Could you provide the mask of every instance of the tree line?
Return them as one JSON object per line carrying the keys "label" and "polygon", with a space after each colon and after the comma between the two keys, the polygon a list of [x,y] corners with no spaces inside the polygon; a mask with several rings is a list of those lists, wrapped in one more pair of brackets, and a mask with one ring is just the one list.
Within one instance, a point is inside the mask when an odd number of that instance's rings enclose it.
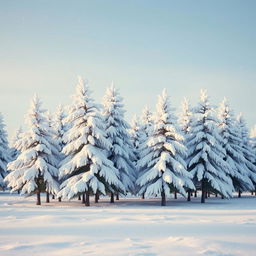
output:
{"label": "tree line", "polygon": [[190,202],[192,194],[197,197],[197,191],[201,192],[201,202],[205,203],[206,198],[211,194],[219,195],[223,198],[229,198],[237,191],[240,198],[242,192],[250,191],[254,193],[256,182],[256,131],[250,136],[246,123],[241,113],[237,118],[226,99],[217,107],[212,106],[205,90],[201,90],[199,102],[193,108],[186,99],[182,104],[182,112],[177,116],[165,89],[159,96],[154,114],[146,106],[139,118],[135,116],[130,125],[124,118],[125,111],[122,97],[117,89],[113,85],[107,89],[101,105],[94,103],[88,84],[79,77],[77,86],[70,105],[65,107],[59,106],[54,114],[42,108],[42,102],[37,96],[33,97],[29,110],[26,117],[27,129],[23,132],[20,128],[14,135],[10,148],[8,144],[7,135],[2,117],[0,119],[0,188],[18,192],[26,196],[37,195],[37,205],[41,204],[41,193],[46,192],[48,203],[51,195],[59,200],[79,198],[86,206],[90,206],[90,196],[94,195],[96,204],[101,195],[109,195],[111,204],[122,195],[129,193],[143,197],[161,196],[161,206],[166,206],[166,200],[173,192],[177,198],[177,193],[183,195]]}

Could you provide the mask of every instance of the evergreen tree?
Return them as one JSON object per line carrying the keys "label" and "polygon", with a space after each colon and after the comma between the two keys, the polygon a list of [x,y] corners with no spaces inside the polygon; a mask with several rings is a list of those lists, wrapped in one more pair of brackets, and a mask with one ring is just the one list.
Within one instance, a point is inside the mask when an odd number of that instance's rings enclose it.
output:
{"label": "evergreen tree", "polygon": [[11,172],[7,175],[5,179],[8,183],[8,186],[12,188],[11,192],[21,190],[21,194],[31,195],[37,193],[37,204],[41,205],[40,194],[42,192],[47,192],[53,194],[58,193],[58,183],[56,180],[58,173],[55,160],[53,156],[53,144],[51,131],[44,113],[46,112],[41,107],[41,103],[37,96],[35,96],[32,101],[27,120],[29,126],[29,130],[23,133],[20,139],[14,145],[20,152],[16,160],[8,164],[8,168]]}
{"label": "evergreen tree", "polygon": [[191,175],[187,172],[185,160],[186,154],[186,148],[183,143],[183,139],[176,125],[177,120],[173,113],[173,110],[170,106],[170,100],[165,89],[161,95],[160,95],[158,100],[156,118],[153,131],[150,139],[148,140],[147,145],[149,149],[149,153],[142,159],[142,166],[147,166],[147,168],[141,177],[137,180],[137,184],[141,187],[140,193],[145,193],[146,196],[161,195],[162,200],[161,204],[162,206],[166,205],[166,196],[170,195],[171,192],[176,191],[184,195],[187,188],[194,189],[194,186],[191,180]]}
{"label": "evergreen tree", "polygon": [[73,107],[66,120],[72,124],[71,128],[64,134],[64,143],[66,143],[63,149],[63,152],[66,156],[62,163],[62,167],[60,169],[60,177],[66,179],[61,186],[61,190],[58,196],[71,199],[79,195],[86,195],[85,205],[89,207],[89,198],[90,194],[104,194],[118,191],[122,189],[122,185],[119,179],[119,175],[118,170],[114,167],[112,162],[107,159],[107,152],[111,150],[111,143],[106,137],[105,130],[99,110],[99,106],[95,104],[90,96],[90,91],[87,85],[84,84],[83,80],[79,78],[73,101]]}
{"label": "evergreen tree", "polygon": [[245,159],[243,155],[242,142],[241,136],[235,119],[234,114],[229,105],[226,99],[224,99],[219,108],[219,128],[222,139],[222,144],[226,152],[225,156],[225,160],[228,164],[230,168],[230,172],[229,174],[232,179],[233,185],[236,191],[238,191],[240,197],[241,192],[253,190],[253,184],[248,176],[248,171],[245,165]]}
{"label": "evergreen tree", "polygon": [[[117,89],[112,85],[111,87],[107,89],[106,93],[103,99],[103,114],[104,122],[108,139],[112,146],[111,150],[110,150],[108,155],[108,159],[112,161],[116,169],[118,169],[120,178],[125,188],[125,192],[134,192],[134,185],[135,181],[136,171],[133,161],[136,160],[132,150],[131,139],[130,135],[128,131],[130,127],[124,118],[124,112],[125,114],[124,106],[122,102],[123,100],[119,93]],[[111,196],[111,200],[113,203],[113,193]]]}
{"label": "evergreen tree", "polygon": [[[146,107],[142,110],[141,120],[140,133],[141,134],[139,144],[138,153],[139,151],[137,164],[136,166],[138,174],[137,176],[137,180],[142,176],[147,169],[147,163],[144,162],[143,159],[146,155],[150,153],[150,149],[147,145],[147,143],[151,136],[154,122],[153,121],[153,115],[146,105]],[[145,198],[145,194],[144,196],[145,190],[144,192],[141,186],[138,190],[141,190],[142,198],[143,200]],[[144,190],[147,188],[143,186]]]}
{"label": "evergreen tree", "polygon": [[[191,136],[191,129],[193,113],[190,105],[188,100],[185,97],[184,100],[182,102],[182,111],[180,114],[179,122],[181,129],[183,133],[185,144],[186,145],[188,144],[189,136]],[[191,190],[188,190],[188,195],[187,200],[190,201],[191,201]],[[188,157],[186,160],[187,164],[188,164]]]}
{"label": "evergreen tree", "polygon": [[202,194],[201,199],[201,203],[205,202],[206,193],[209,192],[218,193],[227,198],[231,197],[233,189],[232,182],[229,176],[229,172],[230,172],[228,164],[224,161],[225,151],[222,146],[222,139],[217,128],[217,119],[214,114],[214,110],[209,101],[206,91],[201,90],[200,102],[194,110],[194,116],[191,125],[191,132],[187,142],[187,144],[189,151],[188,166],[189,170],[193,176],[194,184],[201,189]]}
{"label": "evergreen tree", "polygon": [[256,125],[251,129],[250,134],[250,142],[253,149],[255,158],[254,162],[256,163]]}
{"label": "evergreen tree", "polygon": [[2,114],[0,112],[0,190],[4,190],[6,188],[6,184],[4,180],[4,179],[7,174],[7,163],[11,160],[10,151],[8,146],[7,133],[5,129],[5,125],[4,123]]}
{"label": "evergreen tree", "polygon": [[239,134],[241,138],[241,145],[243,154],[245,161],[244,160],[246,170],[250,179],[254,185],[254,187],[253,191],[255,191],[256,181],[256,171],[255,158],[255,154],[252,145],[250,144],[249,133],[244,117],[243,117],[241,113],[237,118],[237,123],[239,131],[240,130]]}

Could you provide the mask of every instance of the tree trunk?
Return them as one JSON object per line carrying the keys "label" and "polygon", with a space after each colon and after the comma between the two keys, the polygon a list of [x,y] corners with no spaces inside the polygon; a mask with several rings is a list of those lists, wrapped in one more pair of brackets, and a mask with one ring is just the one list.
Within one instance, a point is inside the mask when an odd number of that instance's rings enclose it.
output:
{"label": "tree trunk", "polygon": [[60,198],[59,196],[58,201],[61,202],[61,197]]}
{"label": "tree trunk", "polygon": [[221,199],[224,199],[224,196],[222,194]]}
{"label": "tree trunk", "polygon": [[162,191],[161,194],[161,206],[166,206],[166,196],[164,191]]}
{"label": "tree trunk", "polygon": [[251,191],[251,195],[254,195],[254,193],[255,192]]}
{"label": "tree trunk", "polygon": [[46,196],[46,203],[50,203],[50,195],[47,191]]}
{"label": "tree trunk", "polygon": [[201,196],[201,203],[205,203],[205,194],[206,196],[205,188],[204,179],[202,180],[201,191],[202,191]]}
{"label": "tree trunk", "polygon": [[241,191],[239,189],[238,194],[238,198],[241,198]]}
{"label": "tree trunk", "polygon": [[191,201],[191,192],[189,190],[188,193],[187,201]]}
{"label": "tree trunk", "polygon": [[85,204],[85,194],[83,192],[82,197],[82,204]]}
{"label": "tree trunk", "polygon": [[211,195],[209,191],[208,194],[209,199]]}
{"label": "tree trunk", "polygon": [[81,195],[79,193],[78,198],[78,200],[81,200]]}
{"label": "tree trunk", "polygon": [[145,193],[143,193],[141,199],[145,199]]}
{"label": "tree trunk", "polygon": [[55,195],[52,195],[52,199],[55,199]]}
{"label": "tree trunk", "polygon": [[86,197],[85,206],[89,207],[90,205],[90,198],[89,191],[86,192]]}
{"label": "tree trunk", "polygon": [[40,192],[37,192],[37,201],[36,205],[41,205],[41,201]]}
{"label": "tree trunk", "polygon": [[116,196],[116,200],[119,200],[119,194],[117,192]]}
{"label": "tree trunk", "polygon": [[114,203],[114,193],[111,193],[110,203]]}
{"label": "tree trunk", "polygon": [[215,193],[215,197],[218,197],[218,195],[219,194]]}
{"label": "tree trunk", "polygon": [[98,203],[98,198],[99,200],[98,194],[97,192],[95,195],[95,203]]}
{"label": "tree trunk", "polygon": [[197,190],[195,190],[194,195],[194,197],[197,197]]}
{"label": "tree trunk", "polygon": [[177,199],[177,192],[175,190],[174,195],[174,199]]}
{"label": "tree trunk", "polygon": [[209,198],[208,197],[207,192],[205,192],[205,199]]}

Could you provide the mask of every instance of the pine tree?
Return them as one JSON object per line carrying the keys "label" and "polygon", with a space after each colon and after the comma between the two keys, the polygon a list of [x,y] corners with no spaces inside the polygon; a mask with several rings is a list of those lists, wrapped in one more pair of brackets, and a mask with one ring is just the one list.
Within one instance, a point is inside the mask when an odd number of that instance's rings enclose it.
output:
{"label": "pine tree", "polygon": [[15,161],[9,163],[8,168],[11,172],[7,175],[5,179],[8,183],[8,186],[12,188],[11,192],[21,190],[21,194],[26,194],[28,195],[37,194],[37,204],[41,205],[40,194],[42,192],[47,192],[55,195],[58,191],[58,183],[56,180],[58,174],[58,170],[56,167],[55,159],[53,158],[52,135],[46,118],[44,114],[45,112],[41,107],[41,102],[36,95],[32,100],[30,109],[28,113],[27,120],[29,127],[29,131],[22,133],[21,137],[14,146],[20,151],[20,153]]}
{"label": "pine tree", "polygon": [[0,112],[0,190],[4,190],[6,188],[6,184],[4,180],[4,179],[7,174],[7,163],[11,160],[10,151],[10,150],[8,146],[7,133],[5,129],[5,125],[4,123],[2,114]]}
{"label": "pine tree", "polygon": [[[150,151],[148,145],[147,147],[147,143],[151,136],[154,122],[153,121],[153,115],[146,105],[146,107],[142,110],[141,120],[141,124],[140,128],[141,134],[140,138],[138,151],[139,153],[137,164],[136,166],[138,174],[137,180],[144,174],[147,168],[147,163],[144,162],[143,159]],[[141,191],[142,197],[143,200],[146,196],[144,195],[145,191]],[[141,190],[142,188],[143,187],[138,188]]]}
{"label": "pine tree", "polygon": [[188,166],[189,170],[193,176],[194,183],[196,187],[200,187],[202,192],[201,199],[201,203],[205,202],[206,193],[209,192],[218,193],[227,198],[231,197],[233,189],[232,182],[229,176],[229,165],[224,161],[225,151],[222,146],[222,139],[217,128],[217,119],[214,113],[214,108],[210,105],[208,97],[205,90],[201,90],[200,102],[194,110],[194,116],[191,125],[191,132],[187,142],[187,144],[189,151]]}
{"label": "pine tree", "polygon": [[10,154],[11,160],[16,160],[16,159],[20,152],[15,147],[15,145],[20,138],[21,138],[22,132],[22,127],[19,127],[19,128],[15,133],[12,138],[11,143]]}
{"label": "pine tree", "polygon": [[62,167],[60,169],[60,177],[66,179],[61,186],[61,190],[58,196],[71,199],[79,195],[86,196],[85,205],[90,206],[89,199],[90,194],[95,194],[99,193],[104,195],[107,193],[118,191],[122,189],[122,185],[119,179],[118,172],[111,161],[107,159],[107,152],[111,150],[111,143],[107,139],[104,131],[105,127],[102,121],[102,118],[99,112],[99,106],[95,104],[90,96],[90,91],[87,85],[84,84],[83,80],[79,78],[78,83],[74,97],[72,110],[66,120],[72,124],[71,128],[64,134],[64,143],[66,143],[63,149],[63,152],[66,156],[62,163]]}
{"label": "pine tree", "polygon": [[256,164],[256,125],[251,129],[250,134],[250,141],[252,148],[254,152],[255,159],[254,161]]}
{"label": "pine tree", "polygon": [[250,142],[249,136],[249,132],[244,118],[241,113],[239,116],[238,114],[237,121],[238,129],[240,130],[239,134],[241,138],[241,145],[243,154],[245,161],[244,160],[246,170],[250,179],[254,185],[254,187],[253,191],[255,191],[256,181],[256,171],[255,158],[255,154],[252,146]]}
{"label": "pine tree", "polygon": [[194,189],[194,186],[191,180],[191,175],[187,172],[185,160],[186,154],[186,148],[183,143],[183,138],[179,132],[176,124],[177,120],[173,113],[173,110],[170,106],[170,100],[165,89],[158,99],[156,118],[153,131],[150,139],[148,140],[147,145],[149,149],[149,153],[141,160],[144,162],[143,166],[147,165],[147,168],[141,177],[137,180],[137,184],[142,187],[139,193],[145,193],[146,196],[161,195],[162,200],[161,205],[166,206],[166,196],[170,195],[170,193],[176,191],[185,196],[187,188]]}
{"label": "pine tree", "polygon": [[226,151],[225,156],[225,160],[230,167],[230,171],[229,175],[232,179],[233,185],[235,190],[239,192],[239,196],[243,191],[248,191],[253,190],[253,185],[251,181],[248,176],[247,169],[245,165],[245,159],[243,155],[242,143],[241,136],[239,136],[240,131],[237,126],[233,111],[231,109],[226,99],[224,99],[219,108],[219,128],[222,139],[222,145]]}
{"label": "pine tree", "polygon": [[[125,121],[124,116],[125,111],[124,106],[122,102],[123,100],[119,93],[117,89],[112,85],[111,87],[107,89],[106,93],[103,99],[103,114],[104,122],[108,139],[111,143],[112,147],[108,155],[108,159],[112,161],[116,169],[118,169],[121,181],[125,188],[125,192],[134,192],[134,185],[135,181],[136,171],[133,161],[136,160],[132,150],[131,139],[128,129],[130,128],[129,124]],[[113,195],[111,195],[111,202],[113,202]]]}
{"label": "pine tree", "polygon": [[[182,111],[180,114],[179,122],[181,129],[183,133],[185,144],[185,145],[189,144],[187,142],[191,133],[191,128],[193,116],[192,110],[189,102],[185,97],[184,100],[182,102]],[[188,193],[187,201],[191,201],[191,190],[189,190]],[[188,165],[188,157],[186,160],[186,161]],[[195,192],[196,194],[196,191]]]}

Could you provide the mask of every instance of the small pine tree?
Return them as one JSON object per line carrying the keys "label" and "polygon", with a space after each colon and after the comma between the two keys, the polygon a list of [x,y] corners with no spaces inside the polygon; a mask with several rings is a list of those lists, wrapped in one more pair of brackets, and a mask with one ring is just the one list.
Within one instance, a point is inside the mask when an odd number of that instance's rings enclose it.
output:
{"label": "small pine tree", "polygon": [[105,127],[102,121],[102,118],[99,112],[99,106],[95,104],[90,96],[90,91],[87,85],[84,84],[83,80],[79,78],[73,101],[73,107],[66,120],[72,124],[69,130],[64,135],[64,143],[66,143],[63,149],[63,152],[66,156],[62,163],[62,167],[60,169],[60,178],[64,178],[65,180],[61,185],[61,190],[58,196],[71,199],[79,195],[86,195],[85,205],[90,206],[89,199],[90,194],[104,194],[119,191],[122,189],[122,185],[119,179],[118,172],[111,161],[107,159],[107,152],[111,150],[111,143],[107,140],[105,132]]}
{"label": "small pine tree", "polygon": [[5,129],[5,125],[4,123],[2,114],[0,112],[0,190],[4,190],[6,188],[6,184],[4,180],[4,179],[7,174],[7,165],[10,160],[11,160],[10,151],[9,147],[8,146],[7,133]]}
{"label": "small pine tree", "polygon": [[16,142],[15,146],[20,152],[16,160],[8,164],[8,168],[11,172],[7,175],[5,179],[8,183],[8,186],[12,188],[11,192],[21,190],[21,194],[31,195],[37,193],[37,204],[41,205],[40,194],[42,192],[47,192],[52,194],[56,194],[59,188],[58,183],[56,180],[58,173],[53,156],[52,137],[51,131],[44,113],[45,112],[41,107],[41,102],[36,95],[32,100],[27,121],[30,129],[26,132],[22,133],[21,139]]}
{"label": "small pine tree", "polygon": [[253,191],[255,191],[256,181],[256,171],[255,158],[255,154],[252,146],[250,142],[249,136],[249,132],[244,118],[241,113],[237,118],[237,122],[238,128],[240,131],[239,135],[241,136],[241,145],[243,154],[245,161],[244,160],[246,170],[250,179],[254,185],[254,187]]}
{"label": "small pine tree", "polygon": [[240,192],[253,190],[253,184],[248,176],[247,168],[245,166],[245,159],[243,155],[242,142],[241,136],[235,119],[234,114],[229,105],[228,101],[225,98],[220,105],[218,112],[219,112],[219,123],[218,125],[220,132],[222,140],[222,145],[225,150],[225,157],[224,159],[230,167],[230,171],[229,175],[232,179],[233,185],[236,191],[238,191],[240,196]]}
{"label": "small pine tree", "polygon": [[[123,100],[119,93],[117,89],[113,85],[107,89],[106,93],[103,99],[103,117],[107,135],[108,139],[112,146],[111,150],[110,150],[108,155],[108,159],[112,161],[116,169],[118,169],[120,178],[125,188],[125,192],[134,192],[134,186],[135,182],[136,170],[133,162],[135,158],[132,148],[131,142],[131,138],[128,129],[130,128],[129,124],[125,121],[124,116],[125,111],[124,106],[122,102]],[[113,195],[111,195],[111,200],[113,203]]]}
{"label": "small pine tree", "polygon": [[208,97],[205,90],[201,90],[200,102],[194,110],[194,116],[191,125],[191,129],[187,144],[189,150],[188,165],[189,170],[193,176],[193,180],[197,187],[201,188],[202,195],[201,198],[201,203],[205,203],[206,192],[218,193],[227,198],[231,197],[233,189],[232,182],[229,176],[229,165],[224,161],[225,151],[222,146],[222,139],[217,128],[217,119],[214,114],[214,108],[210,105]]}
{"label": "small pine tree", "polygon": [[185,160],[186,154],[186,148],[183,143],[183,139],[176,125],[177,120],[173,113],[173,110],[170,106],[169,98],[165,89],[158,99],[156,118],[153,131],[150,139],[148,140],[147,145],[149,149],[149,153],[142,159],[142,166],[148,166],[143,175],[137,180],[137,184],[142,187],[139,193],[145,193],[146,196],[161,195],[162,200],[160,205],[165,206],[166,204],[166,196],[170,195],[171,192],[176,191],[184,195],[186,194],[185,189],[189,188],[194,190],[194,186],[191,180],[191,175],[187,172]]}

